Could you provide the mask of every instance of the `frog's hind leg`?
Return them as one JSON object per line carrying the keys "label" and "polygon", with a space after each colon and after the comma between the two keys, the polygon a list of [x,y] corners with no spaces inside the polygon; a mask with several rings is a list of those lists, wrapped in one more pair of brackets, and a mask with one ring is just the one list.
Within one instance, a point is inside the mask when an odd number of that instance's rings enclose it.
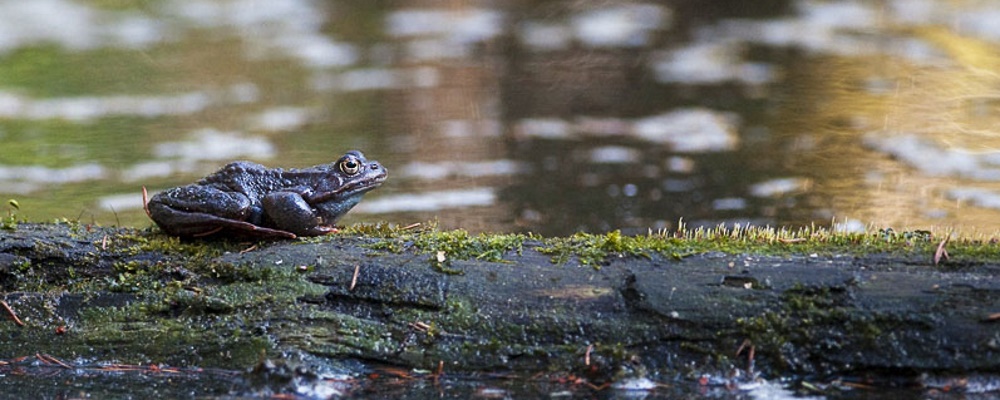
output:
{"label": "frog's hind leg", "polygon": [[254,207],[251,201],[243,194],[223,191],[209,187],[191,185],[172,189],[154,196],[146,205],[152,219],[165,231],[173,235],[197,237],[210,235],[226,229],[259,236],[293,238],[297,237],[292,232],[263,227],[255,224],[260,218],[259,207]]}
{"label": "frog's hind leg", "polygon": [[207,213],[186,211],[171,208],[160,203],[150,202],[149,207],[153,214],[170,220],[170,224],[160,224],[161,228],[170,234],[179,236],[198,237],[208,236],[227,229],[243,232],[254,235],[268,237],[297,238],[295,234],[285,231],[258,226],[248,222],[221,217]]}
{"label": "frog's hind leg", "polygon": [[279,237],[291,239],[298,238],[295,234],[291,232],[259,226],[248,222],[236,220],[232,220],[221,218],[216,219],[218,226],[213,229],[204,232],[190,235],[194,237],[208,236],[219,232],[225,229],[235,230],[258,236],[269,237]]}

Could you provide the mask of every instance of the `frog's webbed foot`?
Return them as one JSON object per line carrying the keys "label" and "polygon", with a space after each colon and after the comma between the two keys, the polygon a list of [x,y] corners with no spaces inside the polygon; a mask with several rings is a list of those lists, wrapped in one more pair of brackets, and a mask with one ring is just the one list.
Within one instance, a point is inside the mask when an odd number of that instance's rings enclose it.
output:
{"label": "frog's webbed foot", "polygon": [[324,235],[335,234],[339,232],[339,229],[333,226],[319,225],[312,229],[319,235]]}

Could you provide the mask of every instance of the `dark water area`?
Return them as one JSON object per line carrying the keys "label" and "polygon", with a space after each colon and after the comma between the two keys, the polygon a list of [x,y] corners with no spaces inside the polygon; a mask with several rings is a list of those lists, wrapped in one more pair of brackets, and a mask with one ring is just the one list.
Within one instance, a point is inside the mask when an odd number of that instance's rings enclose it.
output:
{"label": "dark water area", "polygon": [[[1000,8],[990,1],[896,0],[865,1],[831,0],[588,2],[399,1],[393,2],[206,0],[106,1],[39,0],[30,2],[0,2],[0,205],[0,212],[33,221],[74,220],[105,225],[152,226],[142,211],[141,187],[154,192],[194,181],[233,160],[250,160],[274,167],[303,167],[330,162],[352,148],[387,166],[391,177],[341,222],[388,221],[402,225],[434,219],[444,229],[569,235],[577,231],[633,233],[715,225],[828,226],[851,232],[868,228],[937,229],[992,235],[1000,224],[1000,54]],[[552,388],[481,392],[489,384],[475,383],[444,390],[436,386],[407,387],[404,394],[420,397],[592,397],[599,398],[756,397],[748,390],[659,389],[635,393]],[[123,394],[86,385],[102,376],[60,378],[66,385],[84,385],[79,393]],[[253,395],[225,388],[229,381],[199,395]],[[832,398],[887,398],[854,390]],[[168,396],[189,397],[165,377]],[[71,390],[52,397],[74,397]]]}
{"label": "dark water area", "polygon": [[[930,398],[946,400],[997,398],[988,395],[901,387],[876,389],[863,387],[814,385],[767,383],[728,386],[716,384],[702,385],[693,380],[668,380],[642,390],[633,390],[575,382],[572,376],[550,377],[537,374],[533,377],[518,377],[502,374],[491,374],[462,376],[448,375],[435,379],[422,372],[372,370],[362,375],[331,375],[321,376],[290,373],[267,376],[254,372],[174,368],[163,366],[154,371],[149,367],[118,371],[100,371],[96,368],[67,369],[59,366],[25,365],[11,368],[3,368],[3,398],[63,399],[84,398],[202,398],[235,399],[267,398],[322,399],[332,398],[483,399],[532,398],[649,399],[818,399],[822,398],[850,400]],[[826,391],[821,397],[818,390]]]}

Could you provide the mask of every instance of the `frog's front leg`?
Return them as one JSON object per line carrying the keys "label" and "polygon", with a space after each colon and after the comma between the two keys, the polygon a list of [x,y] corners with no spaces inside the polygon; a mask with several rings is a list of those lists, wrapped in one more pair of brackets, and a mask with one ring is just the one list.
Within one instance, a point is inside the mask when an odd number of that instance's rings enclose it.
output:
{"label": "frog's front leg", "polygon": [[310,204],[307,203],[300,193],[289,191],[270,192],[261,199],[264,211],[277,228],[303,236],[312,236],[323,235],[336,232],[335,228],[322,225],[323,221]]}
{"label": "frog's front leg", "polygon": [[165,231],[171,234],[181,236],[202,236],[209,235],[224,229],[231,229],[250,232],[257,235],[295,238],[295,235],[290,232],[271,229],[259,226],[261,210],[246,196],[240,193],[223,191],[213,188],[196,185],[191,185],[170,189],[153,196],[147,205],[150,217]]}

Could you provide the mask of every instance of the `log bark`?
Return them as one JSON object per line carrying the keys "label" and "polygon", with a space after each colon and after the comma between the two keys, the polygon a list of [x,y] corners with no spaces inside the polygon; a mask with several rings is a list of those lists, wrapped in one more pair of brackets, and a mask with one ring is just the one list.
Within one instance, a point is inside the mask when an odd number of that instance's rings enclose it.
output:
{"label": "log bark", "polygon": [[766,374],[918,376],[923,373],[966,374],[1000,370],[1000,262],[972,262],[933,266],[930,255],[790,256],[706,253],[680,258],[661,255],[611,257],[597,268],[572,261],[557,265],[530,240],[518,251],[503,253],[502,262],[450,259],[448,254],[426,254],[413,249],[375,250],[376,238],[339,236],[309,241],[242,242],[237,240],[181,241],[150,230],[92,227],[76,224],[19,224],[14,230],[0,230],[0,290],[23,327],[4,316],[0,324],[0,359],[42,353],[65,359],[241,369],[251,368],[263,358],[296,357],[308,363],[347,369],[378,363],[433,370],[443,367],[450,372],[567,371],[598,381],[612,379],[626,371],[664,376],[748,368],[751,356],[758,371]]}

